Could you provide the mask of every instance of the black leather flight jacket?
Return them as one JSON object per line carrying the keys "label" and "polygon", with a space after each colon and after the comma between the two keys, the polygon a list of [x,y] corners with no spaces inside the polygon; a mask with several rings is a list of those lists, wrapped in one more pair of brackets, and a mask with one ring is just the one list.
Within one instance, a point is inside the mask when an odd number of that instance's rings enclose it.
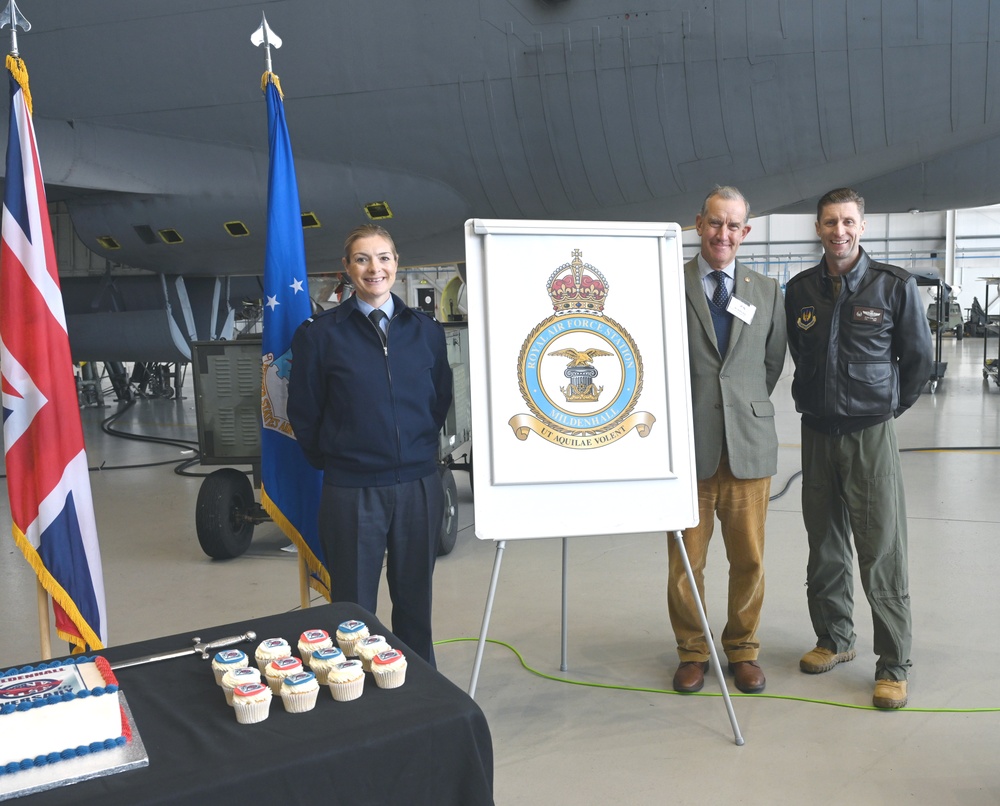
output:
{"label": "black leather flight jacket", "polygon": [[900,415],[916,401],[930,376],[933,359],[929,325],[919,297],[915,279],[902,268],[873,261],[863,250],[856,267],[842,277],[841,292],[835,296],[833,283],[827,274],[825,260],[788,280],[785,301],[789,348],[796,365],[791,391],[804,425],[825,434],[848,434]]}

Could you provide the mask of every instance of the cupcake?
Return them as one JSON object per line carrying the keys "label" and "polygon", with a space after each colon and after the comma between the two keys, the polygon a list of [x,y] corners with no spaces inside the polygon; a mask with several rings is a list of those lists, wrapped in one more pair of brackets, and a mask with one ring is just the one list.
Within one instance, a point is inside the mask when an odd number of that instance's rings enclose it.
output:
{"label": "cupcake", "polygon": [[255,660],[261,672],[266,674],[266,668],[269,663],[276,659],[291,656],[291,648],[287,641],[281,638],[272,638],[264,641],[258,646],[255,652]]}
{"label": "cupcake", "polygon": [[376,655],[372,660],[372,671],[376,684],[383,689],[396,688],[404,684],[407,665],[406,659],[398,649],[390,649]]}
{"label": "cupcake", "polygon": [[270,688],[262,683],[243,683],[236,686],[233,691],[233,704],[237,720],[242,724],[250,724],[260,722],[267,718],[271,701],[273,696]]}
{"label": "cupcake", "polygon": [[280,695],[286,711],[290,713],[302,713],[313,709],[316,703],[319,691],[319,685],[314,674],[308,671],[301,671],[285,677],[280,688]]}
{"label": "cupcake", "polygon": [[371,672],[371,662],[373,657],[381,652],[392,649],[383,636],[377,635],[371,635],[357,642],[355,647],[355,651],[366,672]]}
{"label": "cupcake", "polygon": [[327,677],[328,673],[334,666],[347,660],[342,650],[337,647],[331,647],[326,649],[320,649],[313,652],[309,662],[309,666],[315,674],[320,685],[327,685],[328,682]]}
{"label": "cupcake", "polygon": [[264,673],[266,681],[275,695],[279,694],[283,680],[288,676],[303,671],[302,663],[300,659],[291,656],[276,659],[270,662],[267,666]]}
{"label": "cupcake", "polygon": [[336,632],[336,638],[338,644],[346,656],[352,657],[355,656],[355,646],[357,642],[364,638],[369,636],[369,631],[365,623],[357,620],[349,620],[340,624]]}
{"label": "cupcake", "polygon": [[233,706],[233,691],[237,685],[244,683],[261,683],[261,674],[258,669],[254,667],[248,666],[229,670],[222,679],[221,685],[226,697],[227,704]]}
{"label": "cupcake", "polygon": [[364,672],[361,662],[357,660],[349,660],[336,665],[328,672],[328,685],[334,700],[345,702],[359,698],[363,694],[364,680]]}
{"label": "cupcake", "polygon": [[247,656],[243,651],[236,649],[228,649],[219,652],[214,656],[211,665],[215,678],[217,684],[221,686],[223,678],[228,671],[232,669],[248,667],[249,663]]}
{"label": "cupcake", "polygon": [[318,629],[304,631],[300,637],[297,645],[303,664],[308,664],[311,657],[312,653],[319,649],[329,648],[333,646],[333,642],[327,631]]}

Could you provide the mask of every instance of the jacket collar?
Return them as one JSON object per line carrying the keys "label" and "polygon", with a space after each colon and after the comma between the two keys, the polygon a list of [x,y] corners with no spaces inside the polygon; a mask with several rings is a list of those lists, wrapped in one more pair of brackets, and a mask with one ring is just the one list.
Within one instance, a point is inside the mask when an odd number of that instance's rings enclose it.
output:
{"label": "jacket collar", "polygon": [[[334,310],[334,314],[338,322],[343,321],[355,311],[361,312],[358,304],[358,300],[353,293],[347,300],[343,302]],[[391,293],[394,306],[394,311],[393,320],[408,310],[408,306],[395,294]]]}
{"label": "jacket collar", "polygon": [[[859,247],[860,255],[856,265],[847,273],[840,276],[846,289],[852,293],[857,289],[858,285],[868,269],[871,262],[870,258],[862,247]],[[822,275],[825,282],[830,283],[831,277],[827,270],[825,255],[821,262],[822,268]]]}

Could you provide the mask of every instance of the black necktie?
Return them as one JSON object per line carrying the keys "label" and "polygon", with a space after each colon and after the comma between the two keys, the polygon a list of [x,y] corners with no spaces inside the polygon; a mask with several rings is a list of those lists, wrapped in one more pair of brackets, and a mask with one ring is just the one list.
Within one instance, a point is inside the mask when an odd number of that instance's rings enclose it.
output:
{"label": "black necktie", "polygon": [[725,283],[726,273],[720,270],[710,272],[717,285],[712,300],[714,304],[723,310],[725,310],[729,300],[729,294]]}
{"label": "black necktie", "polygon": [[385,347],[387,342],[386,335],[382,328],[381,323],[383,319],[387,318],[385,312],[379,309],[373,309],[368,315],[368,317],[375,326],[380,337],[384,347]]}

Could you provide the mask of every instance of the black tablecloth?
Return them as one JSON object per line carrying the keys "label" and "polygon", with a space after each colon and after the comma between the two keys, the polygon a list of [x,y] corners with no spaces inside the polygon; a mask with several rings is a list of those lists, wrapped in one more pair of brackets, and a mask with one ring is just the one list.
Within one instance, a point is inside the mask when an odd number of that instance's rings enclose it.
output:
{"label": "black tablecloth", "polygon": [[198,632],[110,648],[100,653],[112,662],[190,646],[194,634],[207,641],[254,630],[258,640],[238,646],[252,658],[255,645],[266,638],[283,637],[295,648],[299,635],[307,629],[325,629],[333,636],[339,623],[359,618],[407,655],[407,681],[399,689],[381,690],[367,673],[363,697],[351,702],[336,702],[324,686],[314,711],[289,715],[275,696],[267,720],[253,725],[240,725],[215,680],[209,662],[195,655],[115,670],[149,757],[149,766],[30,795],[16,801],[20,804],[212,804],[308,803],[312,806],[323,804],[426,804],[430,806],[492,804],[493,761],[492,741],[484,714],[470,697],[416,656],[369,613],[354,604],[340,603],[204,629]]}

